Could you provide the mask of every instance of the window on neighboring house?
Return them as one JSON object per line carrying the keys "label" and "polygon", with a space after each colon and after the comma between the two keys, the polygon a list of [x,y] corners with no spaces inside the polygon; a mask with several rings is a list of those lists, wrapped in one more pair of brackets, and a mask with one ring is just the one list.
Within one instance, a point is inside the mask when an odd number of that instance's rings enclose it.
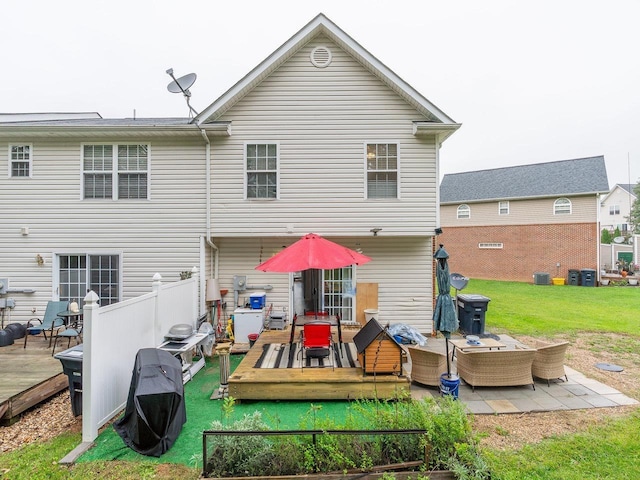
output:
{"label": "window on neighboring house", "polygon": [[398,198],[398,144],[366,144],[366,151],[367,179],[367,199],[379,199]]}
{"label": "window on neighboring house", "polygon": [[59,300],[76,301],[81,306],[88,290],[93,290],[100,298],[100,305],[103,306],[119,302],[121,270],[120,265],[120,256],[113,254],[67,254],[58,256],[59,264],[58,270]]}
{"label": "window on neighboring house", "polygon": [[509,201],[500,201],[499,204],[499,215],[508,215],[509,213]]}
{"label": "window on neighboring house", "polygon": [[620,206],[618,205],[611,205],[609,208],[609,214],[612,215],[619,215],[620,213]]}
{"label": "window on neighboring house", "polygon": [[554,215],[571,214],[571,209],[572,205],[570,200],[566,198],[560,198],[554,201]]}
{"label": "window on neighboring house", "polygon": [[277,173],[278,165],[278,145],[274,143],[262,144],[253,144],[246,144],[245,154],[246,176],[246,198],[251,199],[276,199],[278,195],[277,181],[278,177]]}
{"label": "window on neighboring house", "polygon": [[470,217],[470,209],[469,205],[465,204],[464,204],[457,206],[457,219],[469,219]]}
{"label": "window on neighboring house", "polygon": [[82,161],[84,182],[84,198],[101,199],[148,199],[149,155],[149,149],[148,145],[133,144],[129,145],[107,144],[83,145],[83,157]]}
{"label": "window on neighboring house", "polygon": [[9,175],[11,177],[31,177],[31,168],[32,160],[31,155],[32,149],[31,145],[9,145],[10,152]]}

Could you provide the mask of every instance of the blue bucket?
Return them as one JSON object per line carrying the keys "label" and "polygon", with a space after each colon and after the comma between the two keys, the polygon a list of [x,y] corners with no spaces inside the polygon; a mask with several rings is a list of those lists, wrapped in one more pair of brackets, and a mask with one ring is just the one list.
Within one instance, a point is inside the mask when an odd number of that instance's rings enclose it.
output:
{"label": "blue bucket", "polygon": [[440,377],[440,391],[442,395],[451,395],[454,399],[458,398],[459,387],[460,383],[460,379],[457,375],[453,374],[450,375],[444,372]]}

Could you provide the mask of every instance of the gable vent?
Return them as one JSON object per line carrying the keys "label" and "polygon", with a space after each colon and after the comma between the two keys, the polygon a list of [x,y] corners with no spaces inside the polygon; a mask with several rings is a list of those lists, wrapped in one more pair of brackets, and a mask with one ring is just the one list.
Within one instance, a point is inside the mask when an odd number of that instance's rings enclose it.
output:
{"label": "gable vent", "polygon": [[311,63],[318,68],[324,68],[330,65],[332,59],[332,55],[330,50],[324,46],[319,46],[314,48],[311,52],[310,57]]}

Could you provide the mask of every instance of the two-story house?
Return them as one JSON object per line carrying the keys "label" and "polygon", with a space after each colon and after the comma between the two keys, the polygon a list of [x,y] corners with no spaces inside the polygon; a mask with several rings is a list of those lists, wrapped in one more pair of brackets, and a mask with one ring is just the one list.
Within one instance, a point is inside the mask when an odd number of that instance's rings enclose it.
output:
{"label": "two-story house", "polygon": [[[8,278],[16,301],[13,318],[26,321],[35,307],[41,312],[48,299],[78,299],[89,289],[96,291],[105,304],[145,294],[156,271],[167,281],[178,280],[179,273],[198,265],[203,280],[215,277],[230,294],[222,299],[232,314],[235,276],[246,276],[246,285],[269,286],[266,303],[296,311],[294,291],[301,285],[303,293],[318,287],[321,308],[351,321],[362,315],[357,285],[375,286],[380,321],[407,323],[426,333],[431,331],[433,288],[432,276],[434,233],[438,225],[439,150],[442,142],[460,126],[394,73],[321,13],[193,119],[119,119],[84,118],[0,123],[0,160],[3,221],[0,231],[0,278]],[[366,265],[330,271],[271,274],[255,271],[257,265],[310,231],[369,255],[373,260]],[[243,304],[252,289],[240,293],[238,303]]]}
{"label": "two-story house", "polygon": [[446,245],[452,270],[473,278],[532,282],[535,273],[544,272],[553,277],[567,277],[568,270],[598,269],[600,229],[599,218],[601,196],[609,191],[604,157],[593,157],[444,175],[440,188],[442,234],[437,241]]}
{"label": "two-story house", "polygon": [[634,184],[617,184],[601,199],[601,209],[600,213],[601,219],[601,228],[609,230],[612,234],[617,227],[622,234],[630,234],[629,218],[632,206],[637,199],[634,190]]}

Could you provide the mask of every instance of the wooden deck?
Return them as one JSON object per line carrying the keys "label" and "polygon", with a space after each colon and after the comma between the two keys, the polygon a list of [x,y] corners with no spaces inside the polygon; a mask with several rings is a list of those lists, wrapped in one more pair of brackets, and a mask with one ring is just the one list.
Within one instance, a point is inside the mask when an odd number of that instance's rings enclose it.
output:
{"label": "wooden deck", "polygon": [[[23,412],[47,399],[68,387],[68,378],[63,372],[61,361],[52,357],[48,341],[41,335],[28,337],[27,349],[23,349],[24,339],[17,339],[14,344],[0,348],[0,424],[6,425],[15,422]],[[56,352],[65,350],[67,346],[67,340],[60,340]]]}
{"label": "wooden deck", "polygon": [[[261,355],[263,345],[269,343],[285,343],[289,341],[290,329],[263,331],[253,347],[248,350],[244,359],[229,378],[229,395],[238,400],[334,400],[374,398],[393,398],[409,392],[410,384],[403,368],[403,375],[364,374],[362,368],[312,368],[262,369],[253,367]],[[343,329],[344,342],[350,342],[357,329]]]}

